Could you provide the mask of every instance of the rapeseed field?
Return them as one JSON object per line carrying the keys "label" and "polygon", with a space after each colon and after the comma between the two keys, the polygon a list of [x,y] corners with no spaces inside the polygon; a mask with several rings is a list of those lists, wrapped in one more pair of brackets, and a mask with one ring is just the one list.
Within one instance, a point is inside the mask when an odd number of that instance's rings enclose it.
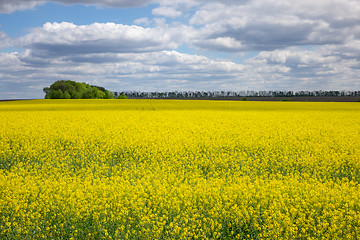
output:
{"label": "rapeseed field", "polygon": [[33,100],[0,103],[0,239],[360,239],[360,103],[235,102],[223,101],[140,100]]}

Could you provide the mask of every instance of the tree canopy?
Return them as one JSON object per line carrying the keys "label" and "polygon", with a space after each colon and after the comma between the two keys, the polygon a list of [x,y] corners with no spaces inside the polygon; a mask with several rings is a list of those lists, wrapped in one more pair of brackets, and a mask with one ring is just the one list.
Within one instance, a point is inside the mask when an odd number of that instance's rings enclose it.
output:
{"label": "tree canopy", "polygon": [[69,80],[61,80],[54,82],[50,87],[46,87],[42,90],[46,93],[45,98],[48,99],[110,99],[114,98],[113,92],[109,91],[102,87],[91,85],[85,83],[81,83]]}

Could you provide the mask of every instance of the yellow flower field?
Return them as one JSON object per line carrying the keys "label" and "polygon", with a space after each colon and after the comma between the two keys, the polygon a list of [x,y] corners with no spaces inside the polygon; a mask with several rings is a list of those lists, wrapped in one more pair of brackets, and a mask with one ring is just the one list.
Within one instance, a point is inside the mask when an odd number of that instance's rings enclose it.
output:
{"label": "yellow flower field", "polygon": [[31,100],[31,101],[0,102],[0,239],[356,239],[360,239],[360,103],[241,102],[219,101],[144,100]]}

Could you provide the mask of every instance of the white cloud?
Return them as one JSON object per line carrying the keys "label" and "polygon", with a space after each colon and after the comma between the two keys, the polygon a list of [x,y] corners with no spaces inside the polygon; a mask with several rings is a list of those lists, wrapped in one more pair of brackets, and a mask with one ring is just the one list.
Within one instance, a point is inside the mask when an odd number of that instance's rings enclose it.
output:
{"label": "white cloud", "polygon": [[346,59],[340,56],[333,54],[329,54],[329,49],[320,47],[316,48],[311,51],[293,47],[287,48],[288,49],[261,52],[255,57],[247,61],[247,65],[249,66],[263,78],[272,79],[270,84],[276,89],[303,90],[312,90],[317,89],[328,90],[332,90],[336,89],[343,90],[355,89],[360,88],[360,83],[357,79],[356,75],[360,74],[360,69],[354,69],[354,66],[359,66],[360,62],[354,59]]}
{"label": "white cloud", "polygon": [[342,89],[346,90],[360,88],[358,80],[360,69],[353,68],[360,63],[355,59],[346,59],[339,56],[327,55],[332,49],[319,48],[311,51],[298,48],[290,48],[279,50],[261,52],[256,56],[243,64],[239,64],[226,60],[214,60],[200,55],[186,54],[175,51],[161,51],[134,53],[115,53],[111,52],[95,53],[79,53],[50,58],[39,57],[32,54],[33,50],[29,49],[21,53],[0,54],[0,84],[5,91],[0,89],[0,98],[9,98],[13,96],[17,98],[43,98],[43,93],[40,89],[59,79],[71,79],[77,81],[82,81],[100,85],[112,90],[120,91],[125,90],[165,91],[174,90],[287,90],[312,90],[321,89],[325,90]]}
{"label": "white cloud", "polygon": [[198,90],[215,88],[215,83],[221,81],[228,79],[233,81],[239,76],[243,74],[244,66],[229,61],[221,60],[212,60],[203,56],[186,54],[173,51],[146,52],[144,53],[94,53],[75,56],[48,59],[44,62],[42,58],[37,58],[30,55],[28,50],[20,54],[0,54],[0,63],[6,63],[1,68],[0,83],[6,85],[6,92],[0,91],[0,98],[9,98],[8,92],[15,92],[20,89],[33,97],[42,98],[41,88],[49,85],[56,80],[61,79],[70,79],[78,81],[84,81],[92,83],[96,81],[101,85],[109,89],[116,90],[169,90],[186,89]]}
{"label": "white cloud", "polygon": [[149,26],[150,24],[150,20],[148,18],[144,17],[142,18],[137,19],[133,22],[137,25],[142,25]]}
{"label": "white cloud", "polygon": [[11,41],[11,40],[6,33],[5,33],[1,31],[0,32],[0,51],[1,53],[1,49],[9,46],[9,45]]}
{"label": "white cloud", "polygon": [[[339,44],[344,43],[355,36],[360,37],[360,31],[359,27],[360,17],[360,8],[356,1],[350,0],[337,0],[331,1],[321,0],[317,1],[307,0],[297,2],[286,0],[255,0],[248,1],[243,4],[227,5],[220,2],[214,2],[206,4],[196,11],[190,20],[191,24],[198,25],[200,29],[197,36],[201,36],[202,38],[197,37],[194,42],[194,46],[208,50],[217,50],[222,49],[222,41],[217,44],[209,44],[209,41],[213,43],[219,38],[231,38],[242,45],[242,50],[272,50],[291,46],[308,45]],[[234,44],[233,51],[239,51],[238,44]]]}
{"label": "white cloud", "polygon": [[96,23],[89,25],[76,25],[72,23],[62,22],[64,23],[47,23],[41,28],[32,29],[31,33],[17,40],[23,48],[30,49],[34,55],[45,57],[56,57],[92,53],[121,52],[143,52],[156,51],[176,48],[178,45],[177,40],[170,34],[166,28],[145,28],[133,25],[133,26],[111,23]]}
{"label": "white cloud", "polygon": [[37,5],[39,5],[45,3],[45,1],[41,0],[10,0],[12,1],[6,0],[0,0],[0,13],[11,13],[18,10],[32,9],[33,8]]}
{"label": "white cloud", "polygon": [[[360,39],[356,40],[352,40],[342,45],[327,45],[322,47],[322,50],[329,56],[338,56],[342,58],[343,59],[353,59],[359,61],[360,61]],[[355,67],[360,68],[360,64]]]}
{"label": "white cloud", "polygon": [[39,79],[32,81],[27,78],[33,74],[33,69],[27,66],[23,63],[21,61],[18,53],[0,53],[0,99],[23,98],[32,98],[36,96],[36,92],[27,90],[29,87],[39,85]]}
{"label": "white cloud", "polygon": [[232,37],[216,37],[218,38],[193,40],[193,44],[196,45],[201,45],[202,48],[212,49],[212,50],[228,52],[239,51],[243,51],[244,47],[240,41],[238,41]]}
{"label": "white cloud", "polygon": [[159,7],[152,10],[152,14],[158,16],[162,16],[171,18],[175,18],[181,16],[182,12],[174,9],[175,8],[165,7]]}
{"label": "white cloud", "polygon": [[302,50],[295,48],[287,48],[289,49],[261,52],[253,59],[257,60],[261,60],[259,61],[265,60],[266,63],[271,64],[283,64],[289,66],[314,66],[319,64],[332,63],[338,61],[337,57],[331,56],[324,56],[322,53],[314,51]]}

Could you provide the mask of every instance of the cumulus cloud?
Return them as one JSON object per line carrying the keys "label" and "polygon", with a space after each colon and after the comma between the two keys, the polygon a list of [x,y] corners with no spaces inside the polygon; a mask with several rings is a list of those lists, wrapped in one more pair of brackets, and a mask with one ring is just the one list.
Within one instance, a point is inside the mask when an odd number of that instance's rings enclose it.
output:
{"label": "cumulus cloud", "polygon": [[144,17],[142,18],[141,18],[134,20],[134,23],[137,25],[142,25],[149,26],[150,24],[150,20],[148,18]]}
{"label": "cumulus cloud", "polygon": [[29,87],[33,87],[34,86],[39,85],[39,79],[33,81],[24,80],[33,73],[33,69],[26,66],[20,59],[18,53],[0,53],[0,99],[23,98],[30,98],[34,95],[34,91],[29,91]]}
{"label": "cumulus cloud", "polygon": [[[141,53],[92,53],[45,59],[36,57],[29,50],[18,54],[0,54],[0,63],[5,63],[0,68],[1,76],[0,74],[1,84],[6,85],[6,92],[0,91],[1,98],[11,98],[8,92],[14,93],[18,91],[20,86],[35,97],[43,97],[41,88],[49,85],[54,81],[58,79],[70,79],[94,83],[101,80],[101,85],[112,90],[177,90],[181,89],[186,90],[206,90],[215,89],[217,84],[227,79],[234,81],[243,74],[244,66],[230,61],[222,60],[213,60],[203,56],[180,53],[174,50],[170,51],[145,52]],[[137,83],[141,80],[141,84]],[[21,81],[16,84],[16,81]]]}
{"label": "cumulus cloud", "polygon": [[232,37],[219,37],[215,38],[206,39],[196,38],[192,38],[192,43],[195,45],[201,45],[201,48],[210,49],[217,51],[230,52],[237,51],[241,51],[245,49],[245,47],[241,42],[237,40]]}
{"label": "cumulus cloud", "polygon": [[278,50],[261,52],[255,57],[246,61],[251,68],[263,78],[271,79],[272,86],[276,89],[307,90],[321,89],[326,90],[341,89],[346,90],[360,87],[360,83],[356,79],[356,75],[360,73],[360,69],[354,69],[354,66],[359,66],[360,62],[354,59],[347,59],[335,54],[329,54],[329,49],[321,47],[316,48],[311,51],[295,47]]}
{"label": "cumulus cloud", "polygon": [[27,35],[17,40],[23,48],[30,49],[35,54],[46,58],[90,53],[122,52],[145,52],[176,48],[178,45],[177,41],[172,34],[170,34],[166,28],[145,28],[138,26],[133,26],[111,23],[96,23],[89,25],[76,25],[72,23],[63,22],[63,23],[45,23],[42,28],[35,28]]}
{"label": "cumulus cloud", "polygon": [[[354,39],[352,40],[347,42],[347,43],[340,45],[327,45],[322,47],[321,49],[329,56],[338,56],[342,58],[343,59],[349,59],[356,60],[360,62],[360,39]],[[360,63],[354,67],[360,68]]]}
{"label": "cumulus cloud", "polygon": [[193,43],[196,47],[209,50],[217,50],[222,49],[223,43],[215,44],[218,38],[233,38],[235,43],[233,48],[234,52],[239,50],[239,42],[242,46],[241,50],[271,50],[302,45],[342,44],[354,36],[359,36],[360,30],[357,26],[360,21],[360,8],[356,6],[356,1],[350,0],[343,0],[325,1],[327,0],[313,1],[307,0],[294,2],[286,0],[274,0],[270,1],[258,0],[254,0],[243,3],[245,4],[228,5],[218,2],[214,2],[206,4],[196,11],[190,20],[191,24],[198,25],[200,29],[196,38]]}
{"label": "cumulus cloud", "polygon": [[154,15],[167,17],[174,18],[181,16],[182,12],[174,9],[175,8],[165,7],[160,7],[152,10],[152,14]]}
{"label": "cumulus cloud", "polygon": [[11,13],[15,11],[20,10],[30,9],[36,6],[37,5],[45,3],[45,1],[41,0],[28,0],[30,1],[24,0],[10,0],[12,1],[6,0],[0,0],[0,13]]}
{"label": "cumulus cloud", "polygon": [[[43,82],[40,87],[47,86],[57,79],[73,79],[79,81],[95,81],[100,79],[105,87],[115,90],[132,90],[177,89],[210,89],[211,83],[217,84],[225,79],[234,79],[242,74],[243,66],[227,60],[213,60],[201,55],[187,54],[178,52],[174,50],[178,45],[186,40],[186,35],[191,33],[186,26],[176,24],[170,27],[163,23],[153,28],[147,28],[110,23],[96,23],[89,25],[76,25],[72,23],[62,22],[64,23],[46,23],[40,28],[31,29],[29,34],[15,40],[16,44],[24,50],[20,53],[9,55],[1,54],[1,59],[5,62],[11,63],[11,67],[3,66],[2,76],[0,76],[3,85],[6,81],[2,80],[10,76],[15,79],[25,80],[30,91],[39,90],[37,97],[41,97],[41,92],[38,88],[40,78]],[[141,80],[141,85],[135,82]]]}
{"label": "cumulus cloud", "polygon": [[0,52],[2,48],[6,47],[10,44],[11,40],[6,33],[5,33],[1,31],[0,32]]}

